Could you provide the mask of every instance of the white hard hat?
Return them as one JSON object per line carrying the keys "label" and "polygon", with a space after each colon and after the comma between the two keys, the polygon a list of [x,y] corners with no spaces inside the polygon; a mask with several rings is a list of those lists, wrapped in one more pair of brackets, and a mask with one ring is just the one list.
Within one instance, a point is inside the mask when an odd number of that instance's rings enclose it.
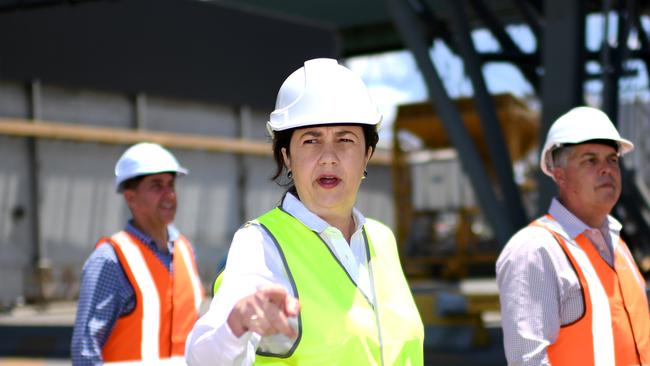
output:
{"label": "white hard hat", "polygon": [[383,118],[370,98],[367,88],[360,77],[333,59],[320,58],[306,61],[303,66],[291,74],[284,82],[278,92],[275,109],[271,114],[267,125],[270,135],[274,132],[304,126],[341,123],[353,123],[373,125],[378,125]]}
{"label": "white hard hat", "polygon": [[174,156],[167,150],[157,144],[151,143],[139,143],[132,146],[126,150],[117,162],[115,168],[115,185],[117,193],[122,191],[122,183],[129,179],[139,176],[168,172],[173,172],[177,175],[186,175],[189,171],[180,165]]}
{"label": "white hard hat", "polygon": [[540,157],[540,165],[543,172],[548,176],[553,177],[552,170],[553,166],[552,155],[553,150],[566,144],[577,144],[592,140],[609,140],[615,142],[618,146],[618,154],[623,155],[633,150],[634,146],[632,142],[621,137],[607,115],[603,112],[597,109],[583,106],[574,108],[557,119],[550,128]]}

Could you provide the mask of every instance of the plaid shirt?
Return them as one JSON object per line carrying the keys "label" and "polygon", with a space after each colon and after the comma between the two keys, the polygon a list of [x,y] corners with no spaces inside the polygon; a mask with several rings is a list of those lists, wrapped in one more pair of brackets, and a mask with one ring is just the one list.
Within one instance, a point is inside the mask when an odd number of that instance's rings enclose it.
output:
{"label": "plaid shirt", "polygon": [[[94,250],[84,265],[82,272],[80,291],[75,324],[71,344],[71,357],[73,365],[99,365],[103,363],[101,353],[103,346],[118,318],[131,312],[135,306],[135,293],[121,266],[113,247],[104,243]],[[168,228],[169,243],[167,252],[162,252],[157,246],[153,239],[136,228],[130,219],[124,230],[133,235],[148,247],[169,271],[172,271],[172,262],[173,242],[181,235],[171,224]]]}

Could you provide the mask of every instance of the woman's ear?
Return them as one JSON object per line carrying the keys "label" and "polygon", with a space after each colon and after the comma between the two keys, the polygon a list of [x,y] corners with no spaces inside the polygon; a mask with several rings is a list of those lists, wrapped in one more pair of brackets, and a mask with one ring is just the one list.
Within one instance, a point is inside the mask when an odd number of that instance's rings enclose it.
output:
{"label": "woman's ear", "polygon": [[289,156],[285,147],[281,148],[281,152],[282,154],[285,167],[290,171],[291,169],[290,157]]}
{"label": "woman's ear", "polygon": [[365,163],[367,169],[367,165],[370,159],[374,153],[374,149],[370,146],[369,146],[367,152],[366,157],[366,161]]}

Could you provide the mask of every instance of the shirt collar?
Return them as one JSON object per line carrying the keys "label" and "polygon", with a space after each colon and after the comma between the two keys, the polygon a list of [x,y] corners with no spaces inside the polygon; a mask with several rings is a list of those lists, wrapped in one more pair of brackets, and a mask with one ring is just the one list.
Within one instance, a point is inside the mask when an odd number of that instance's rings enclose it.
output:
{"label": "shirt collar", "polygon": [[[587,225],[578,218],[564,206],[563,206],[561,202],[554,197],[548,211],[551,216],[561,225],[563,230],[573,239],[588,229],[592,229]],[[619,234],[622,227],[619,221],[614,218],[609,214],[600,228],[596,228],[603,232],[610,231]]]}
{"label": "shirt collar", "polygon": [[[154,241],[150,236],[146,234],[136,227],[132,219],[130,219],[127,223],[125,230],[126,231],[133,235],[139,240],[148,246],[154,248],[159,251],[158,247]],[[167,226],[168,238],[168,246],[170,253],[173,248],[173,242],[177,240],[180,236],[180,232],[171,224]]]}
{"label": "shirt collar", "polygon": [[[332,226],[321,218],[307,209],[305,205],[291,193],[287,192],[282,202],[281,208],[286,212],[300,221],[311,230],[319,233],[323,233],[328,228]],[[355,232],[360,230],[367,220],[360,211],[353,207],[352,214],[355,224]]]}

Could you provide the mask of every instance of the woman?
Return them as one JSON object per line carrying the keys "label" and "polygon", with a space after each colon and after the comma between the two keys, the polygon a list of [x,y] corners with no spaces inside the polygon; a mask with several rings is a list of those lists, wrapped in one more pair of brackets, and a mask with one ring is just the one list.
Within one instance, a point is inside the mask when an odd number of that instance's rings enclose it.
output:
{"label": "woman", "polygon": [[196,324],[187,342],[186,357],[190,365],[298,364],[303,365],[422,365],[423,327],[400,265],[393,233],[381,223],[365,218],[354,206],[361,182],[367,176],[366,167],[378,140],[377,130],[381,117],[372,103],[361,79],[333,59],[314,59],[307,62],[285,80],[278,94],[276,109],[271,115],[267,126],[273,138],[273,152],[277,168],[274,180],[285,174],[291,184],[280,206],[243,226],[234,236],[221,282],[209,310]]}

